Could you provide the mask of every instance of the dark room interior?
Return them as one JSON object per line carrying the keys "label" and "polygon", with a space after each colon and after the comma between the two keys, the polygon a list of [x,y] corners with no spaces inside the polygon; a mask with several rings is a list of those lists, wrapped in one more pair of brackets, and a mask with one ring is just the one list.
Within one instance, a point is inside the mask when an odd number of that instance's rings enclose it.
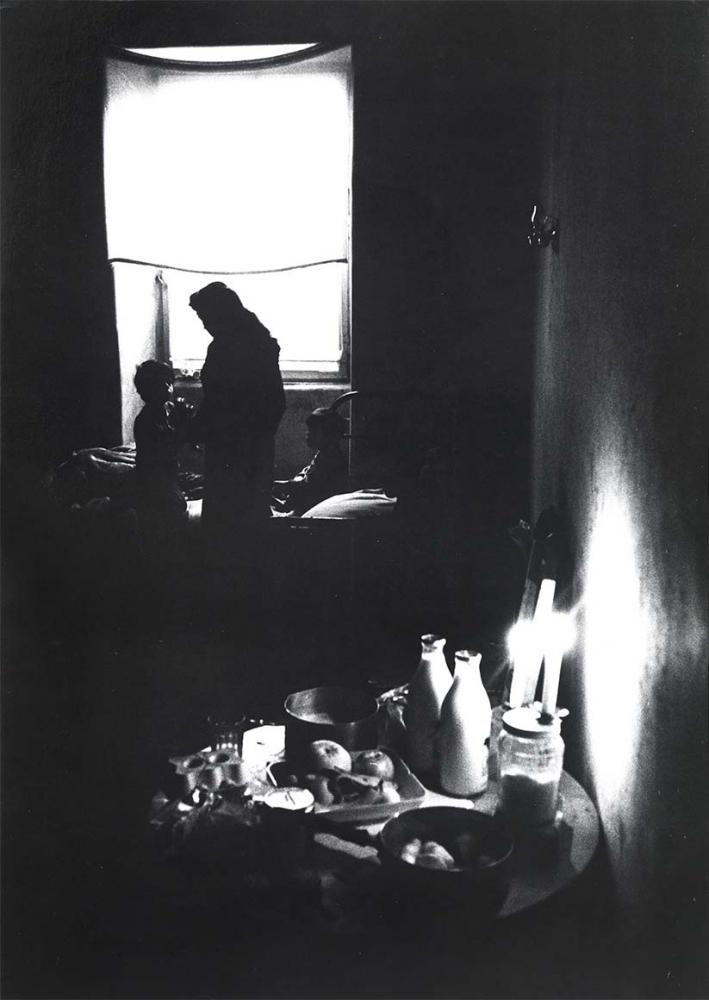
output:
{"label": "dark room interior", "polygon": [[[6,998],[401,997],[707,997],[707,496],[709,9],[706,2],[461,0],[4,0],[0,6],[2,177],[2,988]],[[274,476],[288,480],[309,460],[303,428],[306,415],[348,393],[350,472],[400,498],[390,519],[273,521],[252,539],[256,560],[243,588],[224,553],[216,570],[193,522],[157,561],[122,520],[57,508],[55,471],[76,452],[131,444],[105,209],[103,133],[106,59],[123,49],[297,44],[352,48],[352,150],[347,365],[332,381],[286,380],[286,409],[276,436]],[[526,564],[508,534],[521,520],[532,526],[551,507],[562,525],[557,594],[577,618],[577,643],[564,661],[558,703],[567,707],[564,767],[592,801],[601,836],[591,862],[563,891],[510,917],[477,924],[455,910],[437,918],[390,898],[349,934],[328,926],[312,882],[246,889],[158,863],[148,836],[150,799],[174,780],[169,759],[205,747],[216,718],[283,722],[283,700],[293,691],[332,683],[381,692],[412,680],[424,632],[446,635],[447,650],[482,649],[483,678],[490,681],[522,598]],[[403,497],[415,497],[443,442],[450,477],[409,517]],[[555,235],[536,240],[529,234],[535,204],[557,221]],[[199,397],[199,385],[177,381],[176,392]]]}

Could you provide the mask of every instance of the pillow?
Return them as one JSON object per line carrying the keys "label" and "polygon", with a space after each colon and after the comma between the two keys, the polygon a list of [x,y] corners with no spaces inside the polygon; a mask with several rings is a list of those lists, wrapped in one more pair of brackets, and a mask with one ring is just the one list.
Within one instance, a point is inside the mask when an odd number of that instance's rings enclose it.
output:
{"label": "pillow", "polygon": [[351,519],[383,516],[392,514],[397,502],[397,498],[388,496],[382,488],[377,489],[364,489],[344,494],[335,495],[319,503],[303,514],[302,518],[330,518]]}

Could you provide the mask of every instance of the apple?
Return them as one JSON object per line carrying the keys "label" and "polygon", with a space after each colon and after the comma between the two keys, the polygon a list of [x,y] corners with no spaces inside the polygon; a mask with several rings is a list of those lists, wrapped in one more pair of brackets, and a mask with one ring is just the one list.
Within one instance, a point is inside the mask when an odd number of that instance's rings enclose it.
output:
{"label": "apple", "polygon": [[339,770],[348,772],[352,771],[352,759],[348,751],[339,744],[331,740],[323,739],[311,742],[306,751],[306,760],[308,767],[316,771],[325,770]]}
{"label": "apple", "polygon": [[353,770],[358,773],[362,774],[375,776],[389,781],[393,779],[395,772],[395,767],[391,758],[383,751],[379,749],[372,749],[363,751],[357,755],[353,763]]}

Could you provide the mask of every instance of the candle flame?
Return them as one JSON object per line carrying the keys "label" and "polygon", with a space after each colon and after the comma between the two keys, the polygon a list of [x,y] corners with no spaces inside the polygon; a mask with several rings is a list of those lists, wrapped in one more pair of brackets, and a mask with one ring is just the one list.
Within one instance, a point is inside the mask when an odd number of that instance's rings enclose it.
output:
{"label": "candle flame", "polygon": [[519,659],[530,642],[533,632],[532,619],[519,619],[510,629],[507,636],[507,645],[510,658],[514,664]]}

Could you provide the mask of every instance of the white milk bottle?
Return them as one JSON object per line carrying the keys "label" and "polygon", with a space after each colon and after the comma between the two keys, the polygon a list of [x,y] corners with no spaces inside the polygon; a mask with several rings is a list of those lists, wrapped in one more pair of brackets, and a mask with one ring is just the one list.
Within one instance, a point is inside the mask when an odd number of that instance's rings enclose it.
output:
{"label": "white milk bottle", "polygon": [[449,794],[459,796],[472,796],[480,794],[486,789],[488,781],[488,748],[491,726],[491,704],[480,675],[481,654],[466,649],[455,653],[455,673],[452,685],[443,703],[438,738],[439,779],[442,790]]}
{"label": "white milk bottle", "polygon": [[415,772],[426,775],[435,773],[434,746],[443,702],[451,686],[452,677],[444,656],[445,638],[431,634],[421,636],[421,658],[410,684],[404,716],[408,760]]}

